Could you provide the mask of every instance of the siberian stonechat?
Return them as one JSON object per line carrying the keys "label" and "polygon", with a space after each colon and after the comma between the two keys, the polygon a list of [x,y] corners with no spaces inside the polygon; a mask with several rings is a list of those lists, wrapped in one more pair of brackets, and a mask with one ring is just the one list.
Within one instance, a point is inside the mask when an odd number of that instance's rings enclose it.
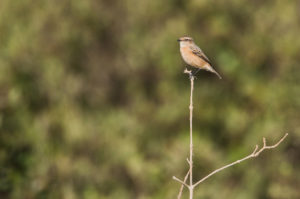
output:
{"label": "siberian stonechat", "polygon": [[199,70],[203,69],[207,71],[211,72],[215,74],[221,79],[223,78],[214,70],[210,61],[207,57],[197,45],[196,45],[191,37],[181,37],[177,40],[180,44],[180,49],[181,55],[184,61],[189,65],[198,69],[193,75],[200,71]]}

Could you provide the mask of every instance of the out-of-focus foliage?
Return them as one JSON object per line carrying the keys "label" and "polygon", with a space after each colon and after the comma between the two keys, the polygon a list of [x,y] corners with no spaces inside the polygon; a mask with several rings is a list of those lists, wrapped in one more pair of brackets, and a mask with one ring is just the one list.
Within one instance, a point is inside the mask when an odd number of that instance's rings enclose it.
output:
{"label": "out-of-focus foliage", "polygon": [[185,35],[192,36],[213,62],[215,67],[224,78],[220,81],[215,75],[201,71],[195,83],[194,104],[195,180],[221,166],[249,154],[257,143],[261,143],[262,137],[266,137],[270,144],[275,142],[286,132],[290,133],[288,139],[275,150],[265,152],[255,160],[250,160],[214,176],[196,189],[196,198],[226,198],[249,199],[257,198],[290,199],[300,198],[300,80],[300,5],[299,1],[222,0],[218,1],[201,0],[62,0],[40,1],[26,0],[20,1],[0,0],[0,199],[32,198],[43,199],[63,198],[70,199],[129,199],[133,198],[144,199],[176,198],[180,185],[171,179],[172,174],[183,178],[188,167],[185,160],[188,155],[189,135],[188,130],[189,79],[182,73],[185,66],[180,56],[176,38]]}

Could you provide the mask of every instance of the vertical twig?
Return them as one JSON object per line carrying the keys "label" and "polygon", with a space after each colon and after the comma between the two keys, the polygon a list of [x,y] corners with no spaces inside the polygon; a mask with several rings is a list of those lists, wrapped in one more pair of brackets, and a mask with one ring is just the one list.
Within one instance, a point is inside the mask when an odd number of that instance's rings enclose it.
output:
{"label": "vertical twig", "polygon": [[[190,91],[190,106],[189,104],[190,116],[189,120],[190,122],[190,154],[188,159],[187,160],[187,161],[189,165],[189,170],[183,181],[182,181],[174,176],[173,175],[173,179],[181,183],[182,185],[180,189],[180,191],[178,195],[178,199],[180,199],[182,194],[183,186],[186,186],[189,190],[189,199],[193,199],[193,192],[194,188],[193,181],[193,144],[192,127],[193,109],[193,99],[194,81],[194,76],[192,75],[192,71],[186,70],[185,68],[184,73],[189,74],[191,86]],[[190,185],[186,184],[186,181],[189,176],[189,184]]]}
{"label": "vertical twig", "polygon": [[185,70],[185,73],[189,73],[190,77],[191,86],[190,95],[190,104],[189,108],[190,112],[190,149],[189,166],[190,166],[189,175],[190,184],[189,189],[189,198],[192,199],[193,199],[193,188],[194,190],[193,183],[193,141],[192,128],[193,110],[193,97],[194,81],[194,77],[191,73],[190,71]]}

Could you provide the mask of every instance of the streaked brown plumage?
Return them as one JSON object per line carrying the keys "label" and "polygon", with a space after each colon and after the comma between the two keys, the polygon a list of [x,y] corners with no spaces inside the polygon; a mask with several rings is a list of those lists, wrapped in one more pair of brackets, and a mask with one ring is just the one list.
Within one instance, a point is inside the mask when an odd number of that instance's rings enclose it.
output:
{"label": "streaked brown plumage", "polygon": [[195,74],[201,69],[203,69],[211,72],[215,74],[221,79],[223,78],[213,69],[213,68],[210,61],[207,57],[197,45],[196,45],[191,37],[182,37],[177,40],[180,42],[180,50],[183,60],[189,65],[193,67],[198,68],[197,72]]}

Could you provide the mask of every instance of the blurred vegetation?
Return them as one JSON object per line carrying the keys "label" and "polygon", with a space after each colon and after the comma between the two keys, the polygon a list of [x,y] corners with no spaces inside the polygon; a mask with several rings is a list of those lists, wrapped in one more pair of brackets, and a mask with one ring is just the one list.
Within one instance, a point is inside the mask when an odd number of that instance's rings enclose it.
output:
{"label": "blurred vegetation", "polygon": [[190,35],[213,62],[216,69],[224,77],[221,81],[212,74],[201,71],[195,83],[194,112],[195,180],[217,168],[249,154],[265,135],[270,144],[275,142],[286,132],[290,133],[288,139],[275,150],[265,152],[255,160],[250,160],[216,175],[197,188],[195,192],[197,198],[227,198],[250,199],[257,198],[288,199],[300,198],[300,124],[300,73],[299,69],[300,57],[300,1],[222,0],[218,1],[200,0],[83,0],[22,1],[0,0],[0,199],[32,198],[43,199],[63,198],[70,199],[127,199],[132,198],[145,199],[176,198],[180,185],[171,179],[172,174],[182,178],[189,167],[185,160],[188,155],[189,136],[188,129],[189,79],[183,72],[185,65],[180,57],[177,37]]}

